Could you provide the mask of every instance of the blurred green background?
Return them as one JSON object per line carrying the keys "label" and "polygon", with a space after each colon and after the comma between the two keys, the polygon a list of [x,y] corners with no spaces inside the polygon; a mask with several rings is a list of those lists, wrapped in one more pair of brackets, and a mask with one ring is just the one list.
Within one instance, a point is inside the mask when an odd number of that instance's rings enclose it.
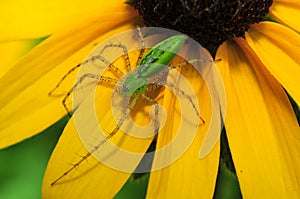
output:
{"label": "blurred green background", "polygon": [[54,148],[59,137],[63,130],[63,129],[67,122],[67,118],[64,118],[41,133],[35,136],[20,143],[4,149],[0,151],[0,199],[37,199],[41,198],[41,186],[44,173],[49,159],[52,151]]}

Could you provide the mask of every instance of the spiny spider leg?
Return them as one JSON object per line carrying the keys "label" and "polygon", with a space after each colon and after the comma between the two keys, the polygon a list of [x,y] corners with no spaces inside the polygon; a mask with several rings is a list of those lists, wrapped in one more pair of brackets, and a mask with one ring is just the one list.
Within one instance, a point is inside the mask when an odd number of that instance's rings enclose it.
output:
{"label": "spiny spider leg", "polygon": [[137,57],[136,65],[140,65],[138,64],[140,63],[142,58],[143,58],[143,55],[145,51],[145,43],[143,35],[141,31],[140,27],[138,27],[138,31],[142,46],[141,47],[138,58]]}
{"label": "spiny spider leg", "polygon": [[50,96],[52,95],[55,90],[59,87],[66,78],[68,76],[72,73],[78,68],[90,62],[95,62],[93,61],[99,60],[108,65],[109,69],[116,74],[120,76],[122,76],[124,75],[122,71],[120,71],[117,67],[110,63],[110,62],[100,55],[95,55],[93,56],[92,56],[88,59],[83,62],[78,64],[69,70],[61,79],[57,84],[48,94]]}
{"label": "spiny spider leg", "polygon": [[55,185],[57,182],[69,173],[76,168],[85,160],[93,154],[104,144],[118,132],[122,125],[125,120],[129,114],[133,109],[137,102],[140,96],[141,95],[135,95],[131,101],[127,109],[121,118],[118,122],[117,125],[111,133],[110,133],[101,141],[90,151],[83,156],[82,157],[79,161],[72,165],[72,167],[65,172],[58,178],[51,183],[51,186]]}
{"label": "spiny spider leg", "polygon": [[[195,104],[193,102],[190,96],[185,93],[184,91],[177,87],[173,84],[169,82],[165,81],[162,82],[162,83],[174,89],[178,92],[180,92],[183,96],[187,98],[192,105],[197,115],[200,119],[203,125],[204,123],[205,125],[205,120],[202,118],[197,109]],[[186,65],[198,62],[207,63],[212,62],[221,61],[221,59],[211,60],[208,61],[203,59],[192,59],[179,64],[169,66],[168,69],[169,70],[175,69]]]}
{"label": "spiny spider leg", "polygon": [[120,43],[116,44],[108,44],[103,47],[103,48],[100,52],[101,55],[107,48],[120,48],[122,49],[124,54],[123,55],[125,63],[125,66],[127,71],[131,70],[130,59],[129,60],[128,50],[126,46]]}
{"label": "spiny spider leg", "polygon": [[121,77],[125,74],[118,68],[113,64],[107,60],[102,56],[100,55],[95,55],[97,56],[93,56],[97,59],[98,59],[107,65],[110,71],[115,73]]}
{"label": "spiny spider leg", "polygon": [[80,63],[78,64],[69,70],[61,79],[57,84],[48,94],[50,97],[54,91],[58,88],[65,79],[65,78],[75,71],[75,70],[83,65],[83,63]]}
{"label": "spiny spider leg", "polygon": [[78,85],[79,85],[87,78],[97,79],[99,83],[100,82],[103,82],[108,83],[114,85],[118,83],[118,80],[114,79],[114,78],[102,76],[94,74],[87,73],[80,77],[79,79],[67,93],[64,98],[63,97],[62,103],[68,114],[71,118],[71,113],[68,108],[66,104],[66,102],[69,97],[74,91]]}
{"label": "spiny spider leg", "polygon": [[[219,59],[211,61],[212,60],[208,61],[200,59],[193,59],[188,61],[187,61],[174,65],[172,65],[167,68],[166,69],[161,71],[153,77],[151,78],[149,78],[149,82],[160,82],[160,79],[164,77],[168,72],[170,70],[182,67],[183,66],[197,62],[207,63],[212,62],[219,61],[222,59]],[[158,85],[157,85],[156,88],[160,86]],[[149,91],[148,88],[147,90]]]}
{"label": "spiny spider leg", "polygon": [[198,62],[207,63],[212,62],[219,61],[222,59],[212,60],[207,61],[209,60],[199,59],[194,59],[186,61],[185,61],[181,63],[174,65],[169,66],[169,70],[176,69],[174,68],[179,68],[186,65]]}
{"label": "spiny spider leg", "polygon": [[164,85],[165,85],[173,89],[178,92],[188,100],[191,104],[197,115],[200,119],[203,125],[204,123],[205,125],[205,120],[203,119],[198,111],[196,106],[193,101],[191,97],[182,90],[172,83],[170,82],[164,81],[160,83]]}
{"label": "spiny spider leg", "polygon": [[154,128],[154,132],[155,136],[159,131],[159,128],[160,124],[158,120],[159,108],[157,101],[156,101],[153,99],[147,96],[143,93],[141,94],[141,98],[145,100],[146,101],[150,102],[150,103],[154,104],[155,108],[155,114],[154,127],[155,129]]}
{"label": "spiny spider leg", "polygon": [[149,92],[150,92],[162,86],[163,85],[158,84],[154,83],[156,84],[151,84],[148,86],[146,91]]}

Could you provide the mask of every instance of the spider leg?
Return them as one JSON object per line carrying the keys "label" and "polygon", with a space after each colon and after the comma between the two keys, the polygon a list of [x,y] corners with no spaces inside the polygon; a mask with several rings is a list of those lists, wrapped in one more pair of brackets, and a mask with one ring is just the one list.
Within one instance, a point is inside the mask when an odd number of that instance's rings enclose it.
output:
{"label": "spider leg", "polygon": [[155,108],[155,112],[154,127],[154,132],[155,136],[159,131],[159,128],[160,124],[158,120],[159,109],[159,105],[158,105],[157,101],[156,101],[153,99],[149,97],[144,94],[141,94],[141,98],[146,101],[151,103],[154,104]]}
{"label": "spider leg", "polygon": [[120,48],[122,49],[124,54],[123,55],[124,60],[125,62],[125,66],[127,71],[131,70],[130,59],[129,60],[128,50],[126,46],[120,43],[116,44],[109,44],[105,45],[103,49],[100,52],[101,55],[106,49],[111,48]]}
{"label": "spider leg", "polygon": [[[129,114],[136,104],[140,96],[141,95],[135,95],[134,97],[128,106],[127,110],[125,112],[118,122],[116,127],[107,135],[105,139],[101,140],[92,150],[84,155],[79,161],[72,165],[72,167],[66,171],[59,177],[51,183],[51,186],[55,185],[58,181],[60,181],[63,177],[67,175],[73,170],[79,166],[79,165],[93,154],[102,146],[111,138],[116,134],[121,127],[123,123]],[[93,78],[92,76],[89,77]]]}
{"label": "spider leg", "polygon": [[179,93],[187,99],[190,103],[195,111],[195,112],[200,119],[203,125],[204,123],[205,125],[205,121],[201,116],[197,108],[195,103],[193,101],[191,97],[192,96],[189,96],[186,92],[182,90],[172,83],[170,82],[164,81],[161,83],[173,89],[177,92]]}
{"label": "spider leg", "polygon": [[99,60],[108,65],[109,69],[113,72],[120,76],[123,76],[124,74],[124,73],[111,63],[103,57],[100,55],[94,55],[96,56],[92,56],[88,59],[83,62],[78,64],[70,69],[60,80],[57,84],[48,94],[50,96],[52,96],[54,91],[59,88],[63,81],[78,68],[88,63],[93,62],[97,60]]}
{"label": "spider leg", "polygon": [[71,118],[71,112],[68,108],[66,104],[66,102],[69,97],[74,91],[85,79],[89,78],[98,80],[98,82],[104,82],[109,83],[114,85],[118,83],[118,80],[111,78],[112,77],[107,77],[94,74],[87,73],[80,77],[79,79],[72,87],[67,93],[64,98],[63,97],[62,103],[68,114]]}
{"label": "spider leg", "polygon": [[138,27],[138,31],[142,46],[141,45],[141,50],[140,50],[138,58],[136,62],[136,66],[138,66],[143,57],[145,50],[145,41],[142,33],[140,27]]}

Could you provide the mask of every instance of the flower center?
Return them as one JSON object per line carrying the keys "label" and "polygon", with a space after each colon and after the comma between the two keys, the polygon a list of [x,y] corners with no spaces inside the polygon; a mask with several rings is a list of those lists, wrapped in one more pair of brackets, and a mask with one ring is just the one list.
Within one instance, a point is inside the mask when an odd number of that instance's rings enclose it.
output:
{"label": "flower center", "polygon": [[139,13],[143,17],[145,25],[148,26],[162,27],[176,30],[189,35],[191,37],[200,43],[203,47],[216,46],[221,44],[226,40],[231,39],[236,36],[239,37],[244,36],[244,32],[247,31],[251,24],[259,22],[268,12],[269,8],[272,4],[273,0],[131,0],[131,4]]}

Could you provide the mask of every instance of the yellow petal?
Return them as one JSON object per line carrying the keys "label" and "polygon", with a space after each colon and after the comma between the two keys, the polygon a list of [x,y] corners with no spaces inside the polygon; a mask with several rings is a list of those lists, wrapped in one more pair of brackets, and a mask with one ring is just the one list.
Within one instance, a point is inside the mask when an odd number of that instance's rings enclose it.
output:
{"label": "yellow petal", "polygon": [[88,2],[78,1],[73,1],[71,2],[66,0],[60,1],[42,1],[32,0],[26,1],[14,0],[12,1],[2,1],[0,4],[0,14],[1,22],[0,33],[1,31],[0,41],[43,37],[54,33],[60,29],[66,27],[72,27],[76,28],[78,23],[80,24],[88,19],[99,15],[99,13],[118,13],[118,8],[124,4],[124,0],[102,1],[93,0]]}
{"label": "yellow petal", "polygon": [[264,22],[253,26],[246,35],[246,39],[248,43],[263,63],[271,73],[282,85],[288,92],[299,105],[300,103],[300,91],[299,87],[300,67],[300,44],[300,36],[293,31],[279,24],[268,22]]}
{"label": "yellow petal", "polygon": [[[147,198],[212,198],[214,191],[217,174],[219,158],[219,141],[205,158],[201,159],[199,157],[199,152],[200,150],[210,123],[211,111],[211,101],[209,93],[206,87],[201,83],[202,81],[195,70],[188,69],[186,70],[183,69],[182,73],[188,78],[189,76],[189,81],[197,95],[200,104],[201,116],[205,119],[205,124],[197,127],[195,138],[187,150],[173,163],[166,167],[151,173],[148,187]],[[184,128],[184,138],[180,138],[179,147],[174,145],[171,150],[164,150],[163,152],[159,157],[156,151],[153,165],[157,165],[164,161],[169,160],[170,156],[174,156],[178,150],[185,150],[184,147],[189,137],[194,135],[191,127],[184,123],[184,118],[188,118],[189,122],[194,120],[190,119],[195,115],[193,108],[188,113],[183,115],[181,120],[181,111],[190,107],[189,103],[180,106],[176,100],[175,96],[169,91],[165,89],[164,96],[164,106],[168,114],[166,124],[162,131],[158,135],[157,148],[159,149],[165,146],[170,142],[174,143],[176,138],[179,137],[177,130],[182,127]],[[186,99],[181,99],[182,102],[186,101]],[[183,87],[177,84],[179,88]]]}
{"label": "yellow petal", "polygon": [[277,20],[295,30],[299,32],[300,30],[300,25],[298,20],[300,16],[300,4],[298,1],[288,0],[274,0],[272,5],[269,10],[271,15]]}
{"label": "yellow petal", "polygon": [[21,40],[8,42],[4,42],[0,43],[0,50],[1,54],[0,57],[1,61],[0,74],[0,78],[8,71],[19,58],[27,52],[39,42],[39,39],[35,39],[31,40]]}
{"label": "yellow petal", "polygon": [[[98,18],[86,22],[78,25],[76,29],[69,29],[69,27],[57,33],[46,40],[32,50],[10,69],[0,80],[0,87],[1,91],[0,98],[0,117],[1,123],[0,127],[1,131],[0,138],[0,148],[6,147],[29,137],[39,132],[62,117],[66,112],[61,105],[62,97],[47,96],[48,94],[67,71],[85,58],[94,46],[94,44],[105,39],[111,35],[122,30],[132,28],[134,21],[134,15],[129,7],[125,6],[116,6],[119,8],[113,12],[108,11],[99,14]],[[70,89],[74,79],[70,77],[70,80],[65,82],[64,91]],[[101,36],[98,41],[92,41]],[[121,24],[129,24],[123,26]]]}
{"label": "yellow petal", "polygon": [[223,60],[217,63],[222,74],[226,88],[227,96],[227,115],[225,121],[225,125],[230,149],[242,192],[243,198],[299,198],[299,160],[300,137],[298,124],[287,97],[281,86],[266,70],[264,66],[250,49],[243,39],[237,39],[238,44],[244,48],[241,49],[236,43],[224,43],[218,50],[216,58],[220,58]]}

